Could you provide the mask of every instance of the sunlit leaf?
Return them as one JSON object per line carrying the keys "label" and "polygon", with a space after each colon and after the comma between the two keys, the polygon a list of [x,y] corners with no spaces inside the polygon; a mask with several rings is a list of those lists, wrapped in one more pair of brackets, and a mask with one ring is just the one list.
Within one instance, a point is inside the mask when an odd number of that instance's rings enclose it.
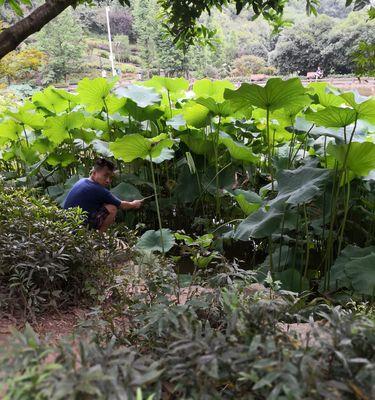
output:
{"label": "sunlit leaf", "polygon": [[[339,163],[342,167],[347,156],[346,164],[347,168],[348,168],[358,176],[364,176],[368,175],[371,170],[375,169],[375,144],[370,142],[365,142],[361,143],[357,142],[354,142],[350,144],[335,145],[332,143],[329,144],[327,148],[327,152],[333,156]],[[346,155],[349,149],[348,155]]]}
{"label": "sunlit leaf", "polygon": [[236,90],[225,89],[224,98],[231,101],[235,105],[237,109],[254,106],[272,111],[280,108],[291,107],[295,105],[299,105],[303,102],[308,102],[309,100],[305,89],[298,78],[294,78],[287,80],[283,80],[279,78],[270,78],[264,87],[259,85],[244,83]]}
{"label": "sunlit leaf", "polygon": [[66,139],[70,138],[70,130],[82,127],[84,120],[84,115],[78,112],[72,112],[64,115],[51,117],[47,118],[45,128],[43,132],[46,137],[50,140],[56,144],[60,144],[62,142]]}
{"label": "sunlit leaf", "polygon": [[344,127],[350,125],[356,120],[357,114],[355,110],[348,108],[343,108],[332,106],[326,108],[315,112],[306,112],[305,115],[306,120],[313,122],[319,126],[330,127],[337,127],[335,128]]}
{"label": "sunlit leaf", "polygon": [[130,99],[140,107],[145,108],[143,107],[151,106],[155,104],[160,102],[161,98],[159,94],[152,88],[136,85],[129,85],[125,87],[121,87],[117,88],[115,92],[118,96]]}
{"label": "sunlit leaf", "polygon": [[169,229],[162,229],[162,236],[159,229],[158,231],[153,230],[149,230],[144,233],[138,241],[136,247],[140,249],[152,252],[157,251],[162,252],[163,248],[162,247],[162,243],[165,252],[169,251],[175,244],[175,240],[174,236]]}
{"label": "sunlit leaf", "polygon": [[222,102],[224,99],[224,93],[225,89],[230,89],[234,90],[235,88],[234,84],[229,81],[224,80],[220,81],[212,81],[208,79],[201,79],[203,80],[198,80],[194,82],[193,89],[194,93],[195,91],[196,97],[211,98],[218,102]]}
{"label": "sunlit leaf", "polygon": [[91,112],[100,111],[105,107],[106,101],[110,92],[114,85],[114,82],[110,82],[103,78],[94,78],[96,79],[83,78],[78,84],[77,90],[79,94],[79,100],[86,106],[87,110]]}

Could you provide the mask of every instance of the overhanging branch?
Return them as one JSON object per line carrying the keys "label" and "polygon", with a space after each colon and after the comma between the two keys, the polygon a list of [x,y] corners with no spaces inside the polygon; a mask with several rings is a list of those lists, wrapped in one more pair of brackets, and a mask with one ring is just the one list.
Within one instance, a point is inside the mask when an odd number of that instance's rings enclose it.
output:
{"label": "overhanging branch", "polygon": [[29,14],[29,15],[13,25],[0,32],[0,59],[13,50],[28,37],[34,33],[40,30],[50,21],[71,5],[75,4],[77,0],[46,0],[46,2]]}

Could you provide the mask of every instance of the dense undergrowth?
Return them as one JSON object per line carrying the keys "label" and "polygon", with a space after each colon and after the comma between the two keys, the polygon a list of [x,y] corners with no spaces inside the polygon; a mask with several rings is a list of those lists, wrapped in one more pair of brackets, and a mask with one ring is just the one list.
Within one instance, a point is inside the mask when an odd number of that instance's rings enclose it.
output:
{"label": "dense undergrowth", "polygon": [[[115,285],[110,288],[111,302],[105,302],[93,309],[88,320],[82,322],[79,337],[52,345],[42,340],[28,326],[23,334],[16,333],[8,349],[3,348],[1,361],[3,382],[7,385],[4,399],[230,399],[336,399],[371,398],[374,394],[372,385],[375,369],[374,319],[362,314],[329,307],[323,302],[311,302],[307,296],[297,296],[289,292],[261,291],[252,290],[252,273],[233,269],[229,264],[216,273],[232,283],[218,287],[213,280],[197,275],[196,279],[202,286],[198,293],[195,286],[187,286],[184,301],[177,302],[176,294],[181,293],[178,276],[164,260],[142,254],[134,255],[135,265],[122,268]],[[309,321],[312,325],[315,318],[314,329],[302,340],[285,329],[285,321]]]}
{"label": "dense undergrowth", "polygon": [[83,298],[96,299],[101,290],[113,280],[113,271],[119,256],[115,238],[104,238],[92,231],[88,231],[82,224],[83,218],[82,212],[77,209],[65,211],[53,204],[50,199],[28,190],[4,188],[0,182],[0,305],[2,313],[6,311],[16,315],[20,313],[29,318],[48,309],[58,309],[82,302]]}
{"label": "dense undergrowth", "polygon": [[[130,248],[120,249],[121,241],[111,236],[104,237],[86,229],[82,224],[82,214],[77,210],[62,210],[34,190],[3,188],[1,195],[1,255],[2,309],[23,310],[28,318],[52,309],[60,309],[78,302],[92,308],[85,320],[81,321],[73,337],[53,342],[39,336],[28,325],[23,333],[15,332],[0,350],[0,393],[5,400],[64,399],[200,399],[335,399],[370,398],[374,395],[372,382],[375,373],[374,310],[369,304],[352,303],[334,307],[328,298],[319,298],[309,292],[299,294],[280,290],[280,282],[268,276],[265,283],[267,288],[257,285],[255,271],[241,269],[238,264],[209,249],[213,236],[207,235],[194,240],[186,235],[176,235],[177,240],[185,240],[184,255],[194,260],[196,268],[189,274],[179,274],[179,257],[162,257],[135,247],[137,236],[121,225],[116,235],[127,238]],[[310,322],[311,328],[304,337],[288,331],[289,324]]]}
{"label": "dense undergrowth", "polygon": [[[375,100],[350,92],[343,93],[323,83],[312,83],[305,89],[298,79],[270,79],[265,86],[243,84],[238,90],[227,81],[197,81],[191,91],[186,80],[155,77],[147,82],[122,88],[105,79],[81,80],[75,94],[50,87],[32,96],[21,105],[7,107],[0,117],[0,171],[3,182],[0,194],[0,298],[2,310],[23,313],[29,320],[39,313],[84,302],[93,309],[74,340],[53,345],[38,338],[30,328],[14,337],[13,346],[3,349],[1,378],[6,399],[231,399],[365,399],[374,397],[374,312],[371,304],[375,291],[374,192],[375,148]],[[119,214],[118,223],[108,236],[101,236],[83,227],[81,211],[59,209],[72,184],[88,173],[98,155],[114,159],[118,169],[112,191],[126,201],[147,197],[142,212]],[[301,339],[286,331],[287,324],[315,320],[316,333]],[[250,286],[258,280],[268,287],[257,292]]]}

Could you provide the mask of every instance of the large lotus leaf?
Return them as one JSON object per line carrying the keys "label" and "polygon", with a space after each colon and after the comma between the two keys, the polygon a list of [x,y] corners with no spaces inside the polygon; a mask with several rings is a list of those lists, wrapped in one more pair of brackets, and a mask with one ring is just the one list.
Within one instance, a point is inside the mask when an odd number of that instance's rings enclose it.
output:
{"label": "large lotus leaf", "polygon": [[101,111],[105,104],[106,99],[114,85],[114,82],[109,82],[103,78],[94,78],[96,79],[83,78],[78,84],[77,90],[79,94],[79,99],[86,107],[89,112]]}
{"label": "large lotus leaf", "polygon": [[76,112],[70,113],[59,116],[55,116],[47,118],[44,131],[43,132],[48,139],[56,144],[59,144],[70,137],[70,130],[82,127],[84,121],[84,117],[82,113]]}
{"label": "large lotus leaf", "polygon": [[355,92],[347,92],[340,95],[345,101],[348,104],[358,113],[358,118],[370,121],[371,123],[375,123],[375,98],[369,98],[362,96]]}
{"label": "large lotus leaf", "polygon": [[189,82],[183,78],[173,78],[157,76],[154,76],[150,79],[142,84],[146,86],[152,87],[159,90],[164,89],[172,93],[176,93],[188,90],[189,86]]}
{"label": "large lotus leaf", "polygon": [[[164,161],[173,159],[175,154],[173,149],[167,147],[168,143],[166,142],[162,143],[162,142],[157,145],[159,146],[154,147],[151,152],[152,160],[153,163],[158,164],[162,163]],[[171,147],[172,146],[174,142],[170,143],[169,141]],[[151,159],[148,156],[147,159]]]}
{"label": "large lotus leaf", "polygon": [[178,131],[181,130],[186,129],[186,122],[183,116],[184,115],[179,114],[177,115],[176,115],[172,118],[166,121],[167,126],[171,126],[174,129]]}
{"label": "large lotus leaf", "polygon": [[[371,170],[375,169],[375,144],[370,142],[365,142],[361,143],[357,142],[351,142],[349,152],[347,158],[346,166],[353,172],[358,176],[364,176],[368,175]],[[331,142],[327,147],[327,153],[333,156],[339,163],[342,166],[344,162],[349,145],[350,144],[335,145]]]}
{"label": "large lotus leaf", "polygon": [[161,134],[156,137],[148,139],[138,134],[131,134],[123,137],[110,144],[110,149],[113,153],[115,157],[119,158],[126,162],[130,162],[137,158],[148,159],[152,158],[155,163],[159,163],[165,160],[173,158],[174,153],[171,151],[167,151],[175,144],[175,140],[168,138],[166,134]]}
{"label": "large lotus leaf", "polygon": [[109,148],[109,143],[99,139],[94,139],[91,143],[91,144],[96,152],[101,155],[105,157],[112,157],[113,155]]}
{"label": "large lotus leaf", "polygon": [[34,129],[39,129],[43,128],[45,121],[44,117],[40,114],[36,112],[34,111],[36,110],[28,110],[23,107],[22,106],[16,113],[10,112],[7,113],[19,122],[24,125],[26,125]]}
{"label": "large lotus leaf", "polygon": [[[232,189],[235,182],[235,174],[239,168],[236,165],[232,164],[228,166],[219,173],[219,196],[226,196],[228,192],[232,194]],[[212,164],[202,175],[200,179],[201,184],[205,191],[215,196],[217,192],[216,183],[216,168]]]}
{"label": "large lotus leaf", "polygon": [[213,154],[213,145],[212,141],[208,138],[202,130],[189,130],[188,133],[184,133],[179,136],[182,142],[186,144],[192,152],[202,155],[207,154]]}
{"label": "large lotus leaf", "polygon": [[41,136],[40,136],[32,143],[31,147],[36,151],[41,154],[49,153],[53,151],[57,146],[55,143],[51,142],[48,138]]}
{"label": "large lotus leaf", "polygon": [[55,114],[57,114],[67,110],[69,107],[69,102],[61,96],[55,91],[53,87],[49,87],[44,90],[36,93],[32,96],[32,100],[35,105],[39,107],[43,108]]}
{"label": "large lotus leaf", "polygon": [[125,108],[133,119],[140,122],[148,120],[155,121],[163,115],[164,113],[159,107],[155,106],[148,106],[143,108],[138,106],[134,101],[130,100],[129,99],[126,103]]}
{"label": "large lotus leaf", "polygon": [[329,127],[336,128],[343,127],[347,126],[351,124],[355,121],[357,117],[357,113],[355,110],[348,108],[342,108],[333,106],[329,106],[324,109],[314,112],[306,112],[305,115],[306,120],[313,122],[319,126]]}
{"label": "large lotus leaf", "polygon": [[87,129],[89,129],[103,131],[103,132],[108,130],[108,124],[107,122],[95,117],[91,116],[85,116],[82,128]]}
{"label": "large lotus leaf", "polygon": [[125,162],[131,162],[137,158],[142,158],[144,159],[148,156],[151,149],[151,144],[146,138],[139,134],[130,134],[118,139],[114,142],[110,143],[109,148],[113,153],[115,157],[124,161]]}
{"label": "large lotus leaf", "polygon": [[[294,268],[301,269],[301,267],[305,265],[304,262],[304,255],[303,253],[304,249],[294,246],[289,246],[285,244],[283,245],[275,245],[272,255],[268,254],[261,267],[268,270],[271,266],[271,257],[272,259],[272,265],[274,271],[281,272],[289,268]],[[284,239],[285,241],[285,234]]]}
{"label": "large lotus leaf", "polygon": [[20,135],[22,131],[22,127],[17,123],[13,120],[7,120],[0,123],[0,145],[2,145],[6,143],[11,140],[11,141],[15,141],[19,139],[19,135]]}
{"label": "large lotus leaf", "polygon": [[359,259],[355,259],[351,261],[345,265],[345,272],[349,279],[354,290],[358,293],[371,296],[375,296],[375,248],[372,253],[364,257]]}
{"label": "large lotus leaf", "polygon": [[230,154],[234,159],[250,163],[254,163],[259,161],[258,157],[253,154],[250,148],[239,142],[233,140],[231,136],[224,132],[220,132],[219,139],[219,143],[227,147]]}
{"label": "large lotus leaf", "polygon": [[175,244],[175,240],[174,236],[169,229],[162,229],[162,236],[159,229],[158,231],[153,230],[149,230],[144,233],[138,241],[136,247],[142,250],[151,251],[149,252],[157,251],[162,252],[163,248],[165,252],[169,251]]}
{"label": "large lotus leaf", "polygon": [[138,189],[134,186],[128,183],[122,182],[121,183],[112,189],[111,192],[113,194],[122,200],[126,201],[130,201],[137,200],[142,198],[142,196]]}
{"label": "large lotus leaf", "polygon": [[168,138],[166,133],[162,133],[157,136],[147,139],[151,144],[151,151],[147,159],[151,160],[155,163],[160,163],[166,160],[171,160],[174,156],[174,151],[170,148],[179,140]]}
{"label": "large lotus leaf", "polygon": [[200,191],[197,178],[190,172],[189,167],[185,164],[181,169],[178,176],[177,181],[177,185],[175,186],[174,193],[175,197],[183,204],[188,203],[192,203],[195,199],[199,197]]}
{"label": "large lotus leaf", "polygon": [[152,88],[136,85],[129,85],[126,87],[119,87],[116,91],[116,95],[130,99],[134,102],[140,107],[145,108],[143,107],[151,106],[155,104],[160,102],[161,98],[159,94]]}
{"label": "large lotus leaf", "polygon": [[313,93],[317,95],[319,100],[319,104],[320,104],[325,107],[334,106],[338,106],[342,105],[343,101],[339,96],[333,93],[332,92],[330,85],[324,82],[316,82],[308,84],[310,85],[307,87],[311,89],[311,93]]}
{"label": "large lotus leaf", "polygon": [[225,80],[212,81],[208,79],[203,79],[195,82],[193,86],[193,90],[197,97],[202,97],[206,98],[209,97],[213,99],[218,102],[222,102],[224,99],[224,93],[225,89],[230,89],[234,90],[235,88],[234,84],[229,81]]}
{"label": "large lotus leaf", "polygon": [[264,87],[254,84],[243,83],[238,90],[225,89],[224,98],[231,101],[238,110],[249,106],[254,106],[272,111],[282,108],[291,107],[308,101],[308,97],[305,89],[298,78],[294,78],[287,80],[283,80],[279,78],[270,78]]}
{"label": "large lotus leaf", "polygon": [[309,288],[309,279],[302,277],[299,271],[293,268],[289,268],[281,272],[275,272],[275,279],[280,280],[282,283],[281,288],[284,290],[289,290],[294,292],[298,292],[310,289]]}
{"label": "large lotus leaf", "polygon": [[246,191],[241,189],[237,189],[234,191],[235,197],[235,198],[243,212],[247,215],[249,215],[256,211],[260,208],[262,203],[262,199],[259,195],[254,192],[250,191]]}
{"label": "large lotus leaf", "polygon": [[122,108],[126,103],[126,99],[124,98],[119,98],[112,94],[110,94],[106,97],[105,101],[105,105],[107,110],[108,110],[108,114],[114,114]]}
{"label": "large lotus leaf", "polygon": [[201,105],[194,102],[189,102],[184,105],[181,112],[185,120],[188,125],[197,128],[201,128],[207,126],[209,121],[208,115],[210,111],[205,107]]}
{"label": "large lotus leaf", "polygon": [[279,191],[277,197],[269,202],[269,204],[280,204],[285,203],[293,205],[297,205],[311,201],[316,195],[322,193],[322,188],[330,175],[330,171],[325,169],[314,168],[306,166],[302,166],[295,170],[282,170],[277,174],[278,190]]}
{"label": "large lotus leaf", "polygon": [[233,104],[229,101],[217,102],[212,98],[198,98],[195,102],[205,107],[214,115],[224,117],[232,116],[237,110],[235,109]]}
{"label": "large lotus leaf", "polygon": [[52,154],[48,157],[46,161],[49,165],[54,166],[61,165],[62,167],[66,167],[76,161],[74,155],[70,153],[65,152],[61,154]]}
{"label": "large lotus leaf", "polygon": [[264,208],[260,208],[245,219],[239,224],[235,232],[234,237],[236,239],[247,241],[251,238],[261,238],[269,236],[275,232],[279,227],[283,217],[285,211],[271,207],[268,211]]}
{"label": "large lotus leaf", "polygon": [[72,138],[73,136],[75,141],[79,141],[79,139],[85,143],[83,143],[81,142],[84,148],[88,147],[84,145],[91,143],[96,137],[96,132],[92,130],[82,129],[75,129],[72,134]]}
{"label": "large lotus leaf", "polygon": [[231,108],[230,103],[229,101],[225,101],[220,103],[216,102],[213,98],[199,98],[193,101],[197,102],[195,103],[202,105],[202,106],[207,108],[210,112],[211,113],[215,115],[225,116],[229,116],[231,113]]}
{"label": "large lotus leaf", "polygon": [[73,106],[79,102],[79,98],[77,94],[74,94],[67,91],[63,89],[57,89],[53,87],[51,87],[52,91],[54,92],[64,99],[68,101],[70,109],[74,107]]}
{"label": "large lotus leaf", "polygon": [[351,245],[345,247],[337,258],[330,272],[330,290],[336,290],[342,288],[353,288],[362,294],[366,294],[373,295],[373,291],[375,286],[375,246],[363,248]]}

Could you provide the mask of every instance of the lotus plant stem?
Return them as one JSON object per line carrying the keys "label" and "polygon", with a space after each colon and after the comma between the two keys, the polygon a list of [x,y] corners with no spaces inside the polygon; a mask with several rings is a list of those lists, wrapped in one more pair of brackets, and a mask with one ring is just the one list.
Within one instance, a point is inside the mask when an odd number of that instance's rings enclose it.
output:
{"label": "lotus plant stem", "polygon": [[294,144],[296,135],[295,132],[295,128],[293,124],[292,129],[293,131],[291,140],[289,146],[288,163],[288,168],[292,167],[291,166],[291,159],[293,152]]}
{"label": "lotus plant stem", "polygon": [[[344,183],[347,187],[346,192],[346,198],[344,204],[344,216],[341,228],[339,240],[338,252],[340,253],[342,247],[343,239],[348,212],[349,208],[350,196],[350,185],[351,185],[348,174],[347,163],[351,145],[357,125],[358,117],[357,113],[353,129],[350,136],[349,142],[347,145],[347,149],[346,151],[340,176],[340,183],[341,181],[341,176],[344,175]],[[344,132],[346,132],[345,129],[347,127],[344,127]],[[346,133],[345,135],[345,142],[346,140]]]}
{"label": "lotus plant stem", "polygon": [[28,147],[30,147],[26,131],[25,126],[26,125],[22,124],[24,134],[27,146]]}
{"label": "lotus plant stem", "polygon": [[272,235],[269,235],[268,239],[269,245],[269,252],[270,268],[270,272],[273,279],[274,279],[274,267],[273,263],[272,244]]}
{"label": "lotus plant stem", "polygon": [[162,229],[162,224],[160,212],[158,197],[156,186],[154,168],[151,153],[150,154],[150,159],[151,169],[152,181],[154,190],[156,206],[157,213],[159,226],[160,231],[161,245],[162,249],[162,253],[163,255],[165,254],[163,238]]}
{"label": "lotus plant stem", "polygon": [[274,191],[274,184],[272,168],[271,157],[270,137],[270,131],[269,127],[270,123],[270,112],[269,108],[267,108],[266,113],[266,139],[267,143],[268,163],[268,167],[271,178],[271,183],[272,191]]}
{"label": "lotus plant stem", "polygon": [[[198,203],[202,195],[206,192],[210,185],[216,178],[216,176],[217,176],[222,172],[233,163],[231,162],[229,162],[229,163],[219,170],[218,172],[209,182],[203,189],[203,191],[199,198],[198,197],[197,203]],[[195,206],[194,213],[196,212],[196,208]]]}
{"label": "lotus plant stem", "polygon": [[215,136],[214,142],[215,160],[215,170],[216,176],[215,174],[216,186],[216,213],[220,218],[220,207],[219,186],[219,175],[218,154],[218,147],[220,131],[221,120],[221,116],[219,116],[217,130]]}
{"label": "lotus plant stem", "polygon": [[324,139],[324,156],[325,164],[325,168],[327,168],[327,151],[326,153],[327,145],[327,136],[325,136]]}
{"label": "lotus plant stem", "polygon": [[[341,227],[339,241],[338,250],[338,254],[340,254],[342,246],[345,228],[348,212],[349,208],[350,194],[350,190],[351,186],[349,181],[346,189],[346,193],[344,207],[344,214],[343,221]],[[344,179],[346,182],[347,176],[347,171],[345,171],[344,175]]]}
{"label": "lotus plant stem", "polygon": [[310,245],[308,227],[308,219],[306,207],[306,204],[304,204],[303,207],[305,223],[305,228],[306,246],[306,256],[304,273],[303,277],[306,278],[307,276],[308,267],[309,263],[309,255]]}
{"label": "lotus plant stem", "polygon": [[338,172],[338,164],[336,161],[335,166],[335,171],[333,179],[333,184],[331,202],[330,209],[331,207],[330,214],[330,223],[328,236],[325,256],[325,267],[324,274],[325,278],[324,285],[324,289],[328,288],[330,283],[329,275],[330,267],[332,263],[333,259],[333,231],[336,214],[338,194],[339,192],[339,187],[341,179],[341,175]]}
{"label": "lotus plant stem", "polygon": [[169,104],[170,114],[170,118],[172,118],[172,105],[170,96],[170,92],[168,89],[167,91],[168,100]]}
{"label": "lotus plant stem", "polygon": [[278,267],[278,271],[280,270],[281,256],[283,241],[284,232],[285,218],[286,211],[284,210],[283,216],[282,219],[281,233],[280,240],[279,252]]}
{"label": "lotus plant stem", "polygon": [[103,102],[106,114],[106,119],[107,123],[108,131],[111,141],[113,141],[113,140],[110,128],[109,115],[108,107],[106,103],[105,99],[103,99]]}

